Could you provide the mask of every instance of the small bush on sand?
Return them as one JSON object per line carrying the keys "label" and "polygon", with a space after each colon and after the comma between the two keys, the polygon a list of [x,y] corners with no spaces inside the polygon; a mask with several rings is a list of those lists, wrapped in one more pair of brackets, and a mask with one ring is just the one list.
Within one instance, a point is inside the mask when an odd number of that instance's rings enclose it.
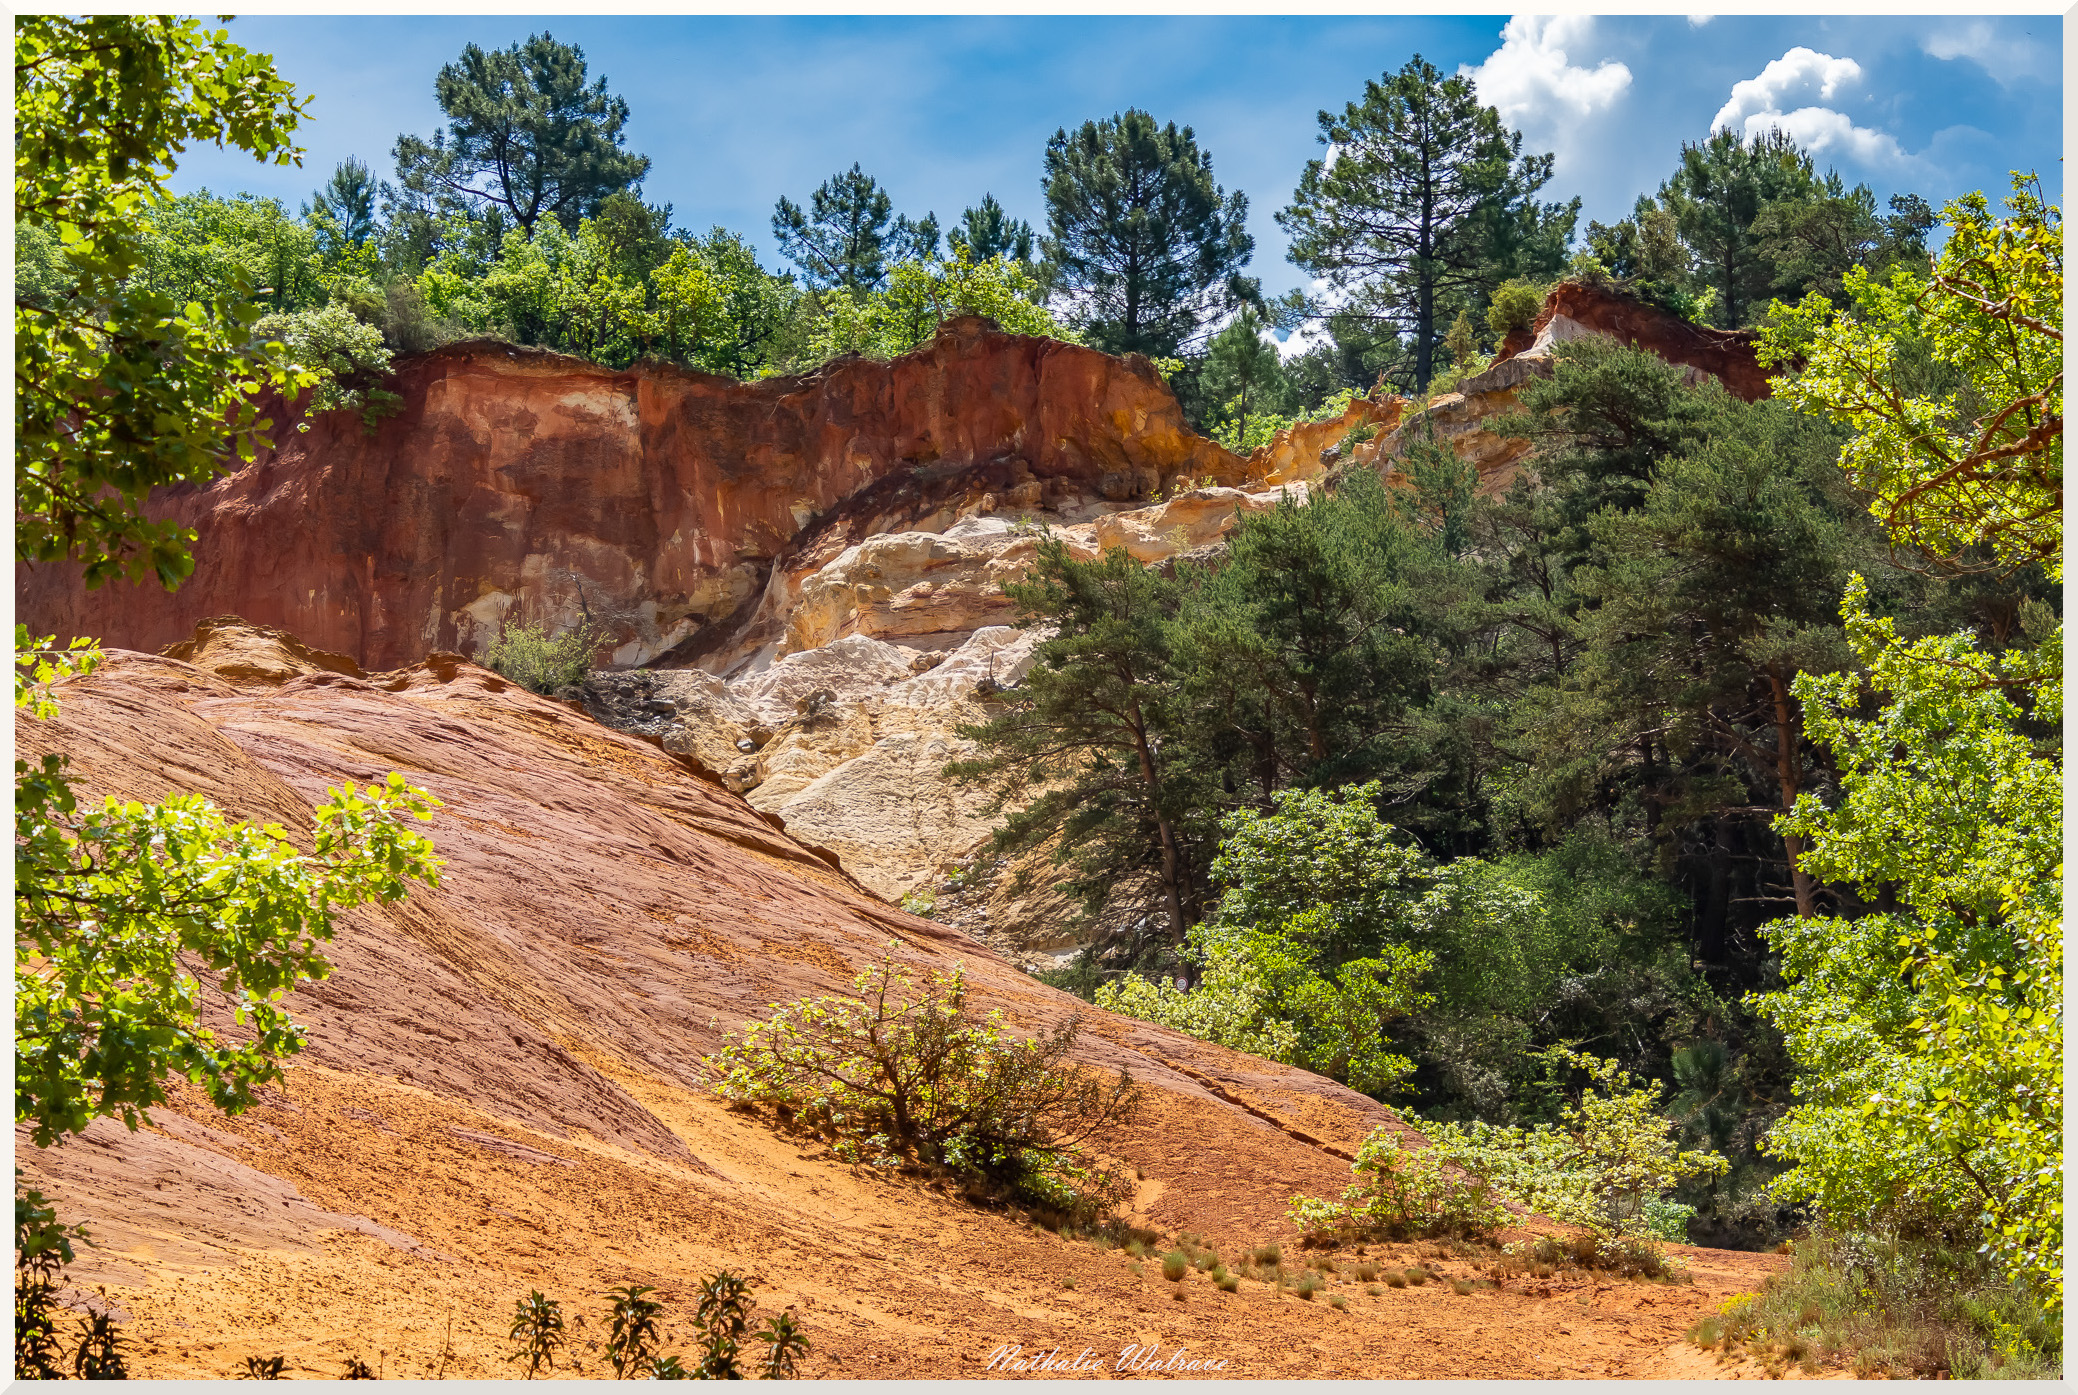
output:
{"label": "small bush on sand", "polygon": [[1189,1267],[1189,1261],[1181,1250],[1172,1250],[1162,1258],[1162,1271],[1164,1279],[1173,1282],[1182,1280]]}
{"label": "small bush on sand", "polygon": [[558,1300],[547,1298],[538,1291],[531,1291],[526,1298],[517,1300],[508,1338],[518,1344],[518,1349],[507,1357],[508,1362],[526,1361],[526,1379],[534,1379],[543,1368],[554,1371],[554,1351],[564,1343],[564,1320]]}
{"label": "small bush on sand", "polygon": [[925,971],[922,984],[889,953],[853,981],[854,996],[798,1000],[724,1038],[723,1050],[707,1058],[720,1095],[738,1105],[787,1111],[795,1125],[823,1135],[841,1157],[890,1170],[907,1161],[996,1184],[1036,1209],[1079,1224],[1093,1224],[1132,1193],[1128,1176],[1087,1158],[1082,1145],[1127,1120],[1140,1106],[1142,1091],[1123,1070],[1111,1080],[1069,1062],[1080,1022],[1072,1017],[1054,1032],[1024,1041],[1008,1038],[1000,1010],[980,1018],[968,1005],[963,966]]}

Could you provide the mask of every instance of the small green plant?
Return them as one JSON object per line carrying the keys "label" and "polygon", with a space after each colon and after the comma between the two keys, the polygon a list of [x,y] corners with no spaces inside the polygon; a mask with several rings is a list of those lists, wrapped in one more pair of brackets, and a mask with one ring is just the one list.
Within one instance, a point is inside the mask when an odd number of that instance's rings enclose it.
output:
{"label": "small green plant", "polygon": [[22,1170],[15,1169],[15,1368],[19,1377],[31,1379],[63,1379],[63,1355],[57,1335],[58,1293],[63,1267],[74,1259],[72,1240],[87,1241],[84,1227],[60,1225],[54,1206],[38,1191],[22,1187]]}
{"label": "small green plant", "polygon": [[658,1322],[662,1305],[648,1297],[654,1287],[630,1283],[605,1294],[610,1301],[607,1357],[618,1379],[632,1379],[650,1364],[659,1335]]}
{"label": "small green plant", "polygon": [[1213,1277],[1216,1286],[1219,1291],[1227,1293],[1234,1293],[1238,1291],[1239,1285],[1239,1278],[1223,1268],[1214,1273]]}
{"label": "small green plant", "polygon": [[587,620],[573,629],[551,637],[543,627],[525,624],[506,624],[484,653],[484,665],[531,692],[546,695],[565,687],[582,683],[592,670],[594,655],[606,636],[603,628]]}
{"label": "small green plant", "polygon": [[1164,1279],[1173,1282],[1182,1280],[1190,1266],[1187,1256],[1180,1249],[1171,1251],[1162,1257],[1162,1272]]}
{"label": "small green plant", "polygon": [[641,1372],[642,1377],[651,1380],[683,1380],[696,1378],[693,1373],[688,1371],[678,1356],[655,1356],[650,1359],[648,1364]]}
{"label": "small green plant", "polygon": [[1375,1297],[1382,1296],[1384,1289],[1375,1283],[1367,1286],[1366,1291],[1367,1295]]}
{"label": "small green plant", "polygon": [[533,1379],[542,1368],[554,1370],[554,1352],[564,1341],[564,1320],[558,1301],[546,1297],[538,1291],[531,1291],[526,1298],[517,1300],[508,1338],[520,1344],[518,1349],[506,1358],[510,1361],[527,1361],[526,1379]]}
{"label": "small green plant", "polygon": [[244,1362],[244,1368],[238,1378],[260,1380],[282,1380],[285,1367],[285,1358],[279,1354],[271,1357],[248,1356]]}
{"label": "small green plant", "polygon": [[1309,1272],[1300,1277],[1295,1288],[1295,1292],[1300,1299],[1310,1301],[1322,1285],[1319,1276]]}
{"label": "small green plant", "polygon": [[1463,1278],[1458,1278],[1451,1281],[1452,1292],[1460,1296],[1469,1295],[1473,1290],[1473,1285],[1471,1281]]}
{"label": "small green plant", "polygon": [[1378,1266],[1374,1263],[1366,1261],[1357,1264],[1354,1271],[1356,1279],[1360,1282],[1369,1283],[1373,1282],[1377,1279],[1379,1271]]}
{"label": "small green plant", "polygon": [[1329,1297],[1329,1303],[1332,1308],[1338,1311],[1346,1311],[1346,1299],[1344,1295],[1336,1294]]}
{"label": "small green plant", "polygon": [[798,1359],[811,1351],[810,1342],[791,1314],[783,1312],[767,1320],[757,1334],[766,1345],[767,1353],[761,1369],[766,1379],[786,1379],[795,1376]]}
{"label": "small green plant", "polygon": [[1384,1277],[1384,1281],[1387,1286],[1397,1289],[1406,1287],[1408,1283],[1407,1276],[1402,1272],[1394,1271],[1387,1273]]}
{"label": "small green plant", "polygon": [[378,1378],[377,1372],[356,1354],[352,1354],[347,1359],[345,1367],[340,1379],[345,1380],[372,1380]]}
{"label": "small green plant", "polygon": [[927,919],[931,917],[936,908],[937,900],[935,893],[927,886],[920,886],[901,896],[899,904],[902,910],[912,915]]}
{"label": "small green plant", "polygon": [[1431,1277],[1426,1270],[1418,1267],[1409,1267],[1403,1271],[1404,1277],[1408,1284],[1417,1287],[1425,1285]]}
{"label": "small green plant", "polygon": [[[81,1321],[79,1342],[74,1354],[73,1368],[76,1378],[84,1380],[127,1380],[129,1376],[120,1330],[115,1324],[105,1290],[98,1290],[102,1301],[101,1308],[92,1311]],[[281,1358],[276,1358],[277,1378]]]}
{"label": "small green plant", "polygon": [[1125,1247],[1126,1253],[1135,1260],[1145,1259],[1149,1252],[1148,1247],[1136,1238],[1128,1241]]}
{"label": "small green plant", "polygon": [[738,1353],[741,1341],[748,1327],[753,1304],[749,1280],[724,1269],[702,1281],[695,1317],[705,1335],[705,1344],[697,1379],[735,1379],[741,1376]]}
{"label": "small green plant", "polygon": [[1281,1266],[1282,1256],[1281,1247],[1274,1243],[1258,1247],[1253,1253],[1254,1262],[1260,1267],[1267,1269],[1275,1269]]}

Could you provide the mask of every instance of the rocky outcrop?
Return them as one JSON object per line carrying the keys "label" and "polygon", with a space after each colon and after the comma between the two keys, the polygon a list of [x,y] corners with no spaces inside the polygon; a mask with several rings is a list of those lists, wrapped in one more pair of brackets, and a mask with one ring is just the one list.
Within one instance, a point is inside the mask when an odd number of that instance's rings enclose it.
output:
{"label": "rocky outcrop", "polygon": [[184,638],[201,617],[235,613],[382,669],[440,650],[476,653],[508,618],[564,629],[587,616],[608,626],[612,663],[638,665],[697,641],[763,595],[774,570],[810,536],[834,551],[881,532],[942,529],[963,510],[1142,501],[1178,481],[1240,482],[1246,463],[1188,428],[1174,397],[1151,364],[1049,340],[1011,335],[973,318],[949,321],[933,342],[893,362],[840,358],[809,375],[750,383],[651,365],[617,372],[563,356],[484,342],[454,346],[403,362],[393,385],[403,407],[372,431],[343,410],[278,433],[278,447],[209,485],[158,491],[151,510],[197,530],[195,574],[175,593],[117,585],[88,593],[73,567],[18,568],[18,612],[44,633],[94,634],[115,645],[152,650]]}
{"label": "rocky outcrop", "polygon": [[1529,333],[1510,337],[1493,363],[1382,434],[1371,446],[1359,448],[1358,457],[1390,471],[1390,461],[1412,440],[1428,434],[1478,469],[1481,492],[1504,490],[1531,443],[1493,430],[1494,423],[1517,407],[1522,386],[1551,372],[1556,345],[1595,335],[1644,349],[1689,371],[1691,377],[1713,376],[1735,395],[1752,402],[1770,394],[1767,376],[1755,357],[1752,334],[1698,326],[1668,312],[1605,287],[1582,282],[1563,282],[1553,289]]}

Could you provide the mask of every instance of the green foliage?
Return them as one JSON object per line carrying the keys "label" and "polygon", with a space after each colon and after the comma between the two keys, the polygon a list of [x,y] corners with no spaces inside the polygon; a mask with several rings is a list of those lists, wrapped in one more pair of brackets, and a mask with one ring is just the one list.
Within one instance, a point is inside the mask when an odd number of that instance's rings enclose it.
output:
{"label": "green foliage", "polygon": [[963,966],[926,972],[921,983],[888,953],[853,981],[854,997],[805,999],[779,1008],[772,1017],[727,1035],[723,1049],[708,1059],[719,1095],[737,1104],[774,1106],[800,1125],[825,1135],[842,1156],[877,1167],[895,1167],[907,1160],[1002,1184],[1058,1211],[1102,1214],[1130,1189],[1126,1178],[1087,1159],[1082,1145],[1137,1110],[1141,1092],[1123,1071],[1113,1083],[1068,1064],[1079,1023],[1073,1018],[1048,1035],[1021,1041],[1007,1039],[1000,1009],[981,1019],[967,1005]]}
{"label": "green foliage", "polygon": [[1683,143],[1681,168],[1661,187],[1660,200],[1696,259],[1700,278],[1717,292],[1718,323],[1734,328],[1747,322],[1771,289],[1775,269],[1762,257],[1753,225],[1767,207],[1778,202],[1810,199],[1824,192],[1809,158],[1784,131],[1773,130],[1748,138],[1726,127],[1698,143]]}
{"label": "green foliage", "polygon": [[1224,312],[1261,299],[1257,283],[1241,275],[1255,247],[1246,227],[1248,201],[1240,190],[1228,195],[1214,180],[1210,154],[1200,148],[1190,127],[1161,126],[1145,111],[1130,109],[1106,119],[1088,121],[1072,133],[1061,127],[1047,143],[1042,177],[1048,212],[1048,234],[1041,240],[1049,284],[1075,307],[1072,322],[1091,344],[1113,353],[1139,352],[1154,357],[1173,355],[1200,338],[1204,326]]}
{"label": "green foliage", "polygon": [[582,683],[592,670],[595,655],[604,635],[603,628],[589,621],[551,637],[544,627],[526,624],[506,624],[485,651],[484,665],[532,692],[547,695],[571,685]]}
{"label": "green foliage", "polygon": [[[1942,210],[1950,233],[1928,276],[1901,266],[1884,283],[1858,267],[1844,276],[1845,314],[1816,292],[1794,306],[1777,305],[1759,343],[1763,363],[1802,366],[1774,380],[1781,400],[1854,430],[1840,461],[1856,484],[1874,496],[1870,508],[1895,538],[1947,560],[1978,546],[2009,567],[2039,560],[2053,577],[2061,578],[2062,234],[2060,210],[2043,202],[2033,178],[2017,176],[2007,219],[1994,219],[1982,194],[1970,194]],[[1928,385],[1920,365],[1927,355],[1966,382]]]}
{"label": "green foliage", "polygon": [[[163,1078],[183,1073],[228,1112],[249,1108],[254,1088],[280,1078],[280,1060],[302,1048],[302,1032],[278,1000],[300,982],[324,978],[330,969],[320,950],[338,912],[369,901],[388,902],[405,895],[408,881],[439,881],[430,843],[404,825],[405,815],[427,820],[438,803],[392,774],[384,784],[338,789],[314,810],[313,852],[301,854],[282,829],[229,823],[200,795],[175,795],[154,806],[108,799],[99,810],[81,810],[60,756],[47,756],[39,766],[16,762],[16,1118],[33,1124],[33,1142],[44,1147],[108,1114],[135,1128],[164,1097]],[[202,986],[181,961],[184,954],[204,968],[215,991],[230,998],[242,1041],[229,1044],[201,1025]]]}
{"label": "green foliage", "polygon": [[1777,1185],[1843,1224],[1894,1222],[1940,1231],[1981,1210],[1985,1247],[2051,1307],[2061,1306],[2062,1116],[2061,760],[2042,755],[2021,729],[2024,714],[1998,680],[2034,688],[2033,720],[2054,722],[2061,709],[2060,626],[2039,651],[1993,659],[1958,635],[1903,642],[1890,621],[1868,617],[1865,588],[1856,582],[1842,611],[1873,688],[1886,696],[1873,719],[1864,717],[1860,684],[1844,675],[1798,679],[1814,735],[1841,763],[1843,799],[1835,810],[1805,798],[1784,824],[1807,838],[1817,874],[1891,892],[1898,909],[1849,921],[1778,922],[1768,929],[1789,986],[1758,1001],[1783,1031],[1800,1066],[1798,1103],[1770,1134],[1768,1147],[1797,1164]]}
{"label": "green foliage", "polygon": [[988,722],[959,728],[959,735],[979,742],[983,755],[946,766],[947,776],[993,788],[992,815],[1014,809],[995,834],[994,849],[1007,854],[1058,840],[1056,859],[1073,869],[1062,885],[1093,914],[1114,885],[1129,876],[1152,877],[1160,887],[1173,944],[1182,943],[1198,888],[1192,862],[1206,830],[1179,822],[1204,806],[1191,785],[1204,778],[1183,743],[1184,697],[1175,659],[1174,618],[1182,597],[1178,582],[1137,565],[1122,548],[1089,562],[1078,561],[1059,537],[1041,537],[1025,581],[1005,583],[1004,592],[1020,605],[1023,626],[1050,625],[1055,632],[1036,647],[1034,665],[1020,684],[1001,695],[1004,710]]}
{"label": "green foliage", "polygon": [[1520,136],[1505,129],[1495,108],[1480,106],[1469,78],[1445,75],[1416,55],[1397,73],[1366,83],[1362,101],[1348,103],[1341,114],[1320,113],[1321,139],[1335,158],[1309,161],[1289,206],[1275,216],[1293,239],[1289,258],[1340,294],[1344,309],[1388,326],[1411,340],[1412,362],[1392,365],[1418,390],[1428,389],[1451,309],[1477,308],[1499,283],[1510,277],[1556,271],[1579,206],[1540,205],[1534,196],[1551,177],[1551,155],[1522,157]]}
{"label": "green foliage", "polygon": [[1487,325],[1494,335],[1500,337],[1530,330],[1549,293],[1549,286],[1523,277],[1515,277],[1504,282],[1494,289],[1487,311]]}
{"label": "green foliage", "polygon": [[1275,342],[1265,337],[1266,321],[1251,307],[1244,307],[1235,320],[1211,339],[1198,378],[1198,389],[1207,399],[1223,404],[1224,418],[1214,429],[1214,437],[1231,450],[1247,454],[1291,424],[1291,417],[1279,413],[1287,409],[1289,394]]}
{"label": "green foliage", "polygon": [[269,1380],[283,1380],[286,1366],[286,1357],[277,1354],[271,1357],[247,1356],[244,1361],[244,1368],[239,1374],[238,1379]]}
{"label": "green foliage", "polygon": [[1338,1203],[1294,1195],[1288,1214],[1306,1236],[1344,1240],[1487,1236],[1506,1223],[1508,1212],[1498,1203],[1493,1185],[1478,1172],[1464,1167],[1446,1151],[1437,1147],[1407,1148],[1394,1128],[1386,1125],[1370,1134],[1360,1146],[1351,1170],[1357,1178]]}
{"label": "green foliage", "polygon": [[21,1170],[15,1169],[15,1243],[14,1368],[19,1379],[62,1379],[65,1363],[56,1325],[61,1308],[58,1297],[64,1266],[74,1261],[73,1240],[88,1242],[84,1227],[59,1223],[54,1205],[37,1190],[24,1188]]}
{"label": "green foliage", "polygon": [[766,1356],[760,1371],[766,1379],[784,1379],[794,1377],[799,1359],[812,1350],[809,1340],[788,1312],[769,1317],[757,1334],[766,1346]]}
{"label": "green foliage", "polygon": [[1038,303],[1041,288],[1022,264],[999,256],[977,263],[963,245],[948,259],[914,259],[897,262],[886,271],[886,288],[859,296],[838,293],[828,297],[808,342],[808,355],[817,362],[849,351],[883,359],[906,353],[931,339],[944,319],[970,314],[990,317],[1007,331],[1078,343],[1078,338]]}
{"label": "green foliage", "polygon": [[1894,1229],[1842,1232],[1819,1227],[1797,1241],[1789,1271],[1768,1277],[1757,1293],[1736,1296],[1689,1330],[1689,1340],[1727,1361],[1742,1356],[1759,1359],[1778,1371],[1795,1362],[1811,1373],[1824,1366],[1846,1367],[1862,1378],[2051,1379],[2061,1377],[2062,1331],[2028,1294],[2009,1285],[1996,1265],[1969,1251],[1901,1237]]}
{"label": "green foliage", "polygon": [[638,184],[649,168],[648,158],[623,150],[627,103],[608,92],[604,76],[589,84],[582,48],[556,42],[546,31],[502,50],[487,51],[472,43],[436,77],[435,95],[449,124],[430,141],[406,133],[394,146],[399,180],[407,194],[434,204],[476,212],[494,210],[510,219],[524,237],[533,233],[543,217],[553,217],[573,232],[580,219],[595,216],[606,197]]}
{"label": "green foliage", "polygon": [[[34,1123],[33,1141],[43,1147],[107,1114],[133,1127],[164,1097],[162,1077],[177,1070],[204,1087],[219,1106],[234,1111],[250,1105],[252,1088],[280,1077],[280,1059],[301,1048],[302,1033],[277,1000],[299,982],[324,977],[329,968],[319,951],[337,912],[365,902],[396,900],[412,879],[438,884],[430,843],[404,826],[405,814],[425,820],[438,803],[394,776],[362,793],[348,785],[314,811],[313,853],[304,857],[279,828],[230,824],[200,796],[175,796],[155,806],[107,800],[99,811],[81,811],[63,757],[50,754],[39,765],[16,761],[16,1118]],[[98,652],[80,640],[62,652],[16,628],[16,706],[43,720],[57,713],[51,683],[97,666]],[[183,954],[206,967],[248,1040],[228,1046],[200,1024],[201,986],[180,961]]]}
{"label": "green foliage", "polygon": [[54,233],[63,250],[65,294],[16,300],[16,557],[27,562],[77,561],[92,586],[117,576],[174,586],[191,568],[187,529],[144,516],[145,496],[157,485],[210,480],[235,456],[249,460],[272,424],[259,415],[256,397],[266,387],[291,392],[308,380],[248,349],[248,328],[261,312],[253,304],[188,302],[138,283],[144,216],[164,199],[175,152],[199,141],[220,142],[282,164],[298,159],[288,139],[302,109],[270,63],[194,22],[153,17],[97,16],[88,18],[24,17],[16,24],[16,221]]}
{"label": "green foliage", "polygon": [[1028,271],[1032,270],[1035,244],[1032,226],[1023,220],[1010,218],[994,194],[985,194],[981,203],[964,211],[960,222],[947,232],[947,242],[954,251],[964,251],[974,262],[984,262],[998,257],[1021,264]]}
{"label": "green foliage", "polygon": [[392,358],[379,329],[358,319],[343,306],[331,305],[319,309],[264,316],[252,327],[255,338],[270,345],[279,341],[291,363],[318,382],[307,409],[313,414],[340,408],[358,410],[370,427],[402,401],[397,395],[378,386],[389,374]]}
{"label": "green foliage", "polygon": [[527,1361],[526,1378],[532,1380],[544,1367],[553,1372],[555,1350],[564,1343],[564,1322],[559,1301],[548,1298],[538,1291],[530,1291],[526,1298],[517,1300],[508,1338],[518,1344],[518,1349],[506,1358],[510,1361]]}

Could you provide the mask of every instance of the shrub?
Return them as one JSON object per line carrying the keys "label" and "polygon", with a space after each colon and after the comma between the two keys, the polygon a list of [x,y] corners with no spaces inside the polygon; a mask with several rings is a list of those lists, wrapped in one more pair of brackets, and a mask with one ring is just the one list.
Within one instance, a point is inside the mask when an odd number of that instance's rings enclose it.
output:
{"label": "shrub", "polygon": [[1260,1267],[1273,1269],[1281,1266],[1281,1247],[1274,1243],[1259,1247],[1253,1253],[1254,1262]]}
{"label": "shrub", "polygon": [[1237,1277],[1230,1273],[1223,1270],[1214,1275],[1216,1285],[1219,1291],[1227,1293],[1234,1293],[1238,1291],[1239,1281]]}
{"label": "shrub", "polygon": [[1378,1276],[1378,1267],[1375,1263],[1365,1262],[1357,1265],[1355,1269],[1355,1276],[1359,1282],[1369,1283],[1375,1281]]}
{"label": "shrub", "polygon": [[1342,1311],[1346,1309],[1346,1300],[1343,1295],[1337,1294],[1330,1297],[1329,1302],[1331,1307],[1338,1311]]}
{"label": "shrub", "polygon": [[592,669],[594,655],[605,636],[602,628],[588,621],[559,635],[550,636],[543,627],[524,624],[506,625],[485,651],[484,665],[530,691],[545,695],[584,681]]}
{"label": "shrub", "polygon": [[769,1105],[790,1111],[796,1123],[825,1135],[841,1156],[881,1168],[906,1160],[1003,1185],[1030,1204],[1076,1220],[1093,1221],[1131,1195],[1128,1176],[1087,1159],[1082,1144],[1128,1119],[1140,1107],[1141,1090],[1123,1070],[1111,1081],[1069,1063],[1080,1020],[1071,1017],[1052,1033],[1024,1041],[1006,1040],[1000,1010],[979,1019],[967,1005],[963,966],[927,971],[919,988],[910,971],[886,954],[853,981],[856,997],[801,999],[725,1038],[723,1050],[707,1058],[721,1096],[745,1106]]}
{"label": "shrub", "polygon": [[1494,292],[1487,313],[1488,326],[1498,336],[1505,336],[1518,330],[1527,330],[1531,328],[1548,294],[1548,287],[1524,278],[1514,278],[1501,284]]}
{"label": "shrub", "polygon": [[1406,1287],[1408,1282],[1405,1273],[1397,1271],[1385,1273],[1384,1281],[1387,1286],[1396,1289]]}
{"label": "shrub", "polygon": [[1406,1281],[1411,1285],[1417,1287],[1425,1285],[1428,1281],[1430,1276],[1426,1270],[1418,1267],[1410,1267],[1403,1271]]}
{"label": "shrub", "polygon": [[280,1355],[269,1357],[249,1356],[245,1358],[243,1370],[240,1374],[239,1379],[272,1380],[282,1380],[285,1367],[285,1358]]}
{"label": "shrub", "polygon": [[811,1352],[811,1345],[790,1314],[782,1313],[767,1319],[758,1334],[768,1348],[761,1370],[767,1379],[784,1379],[794,1377],[798,1358]]}
{"label": "shrub", "polygon": [[1301,1276],[1295,1290],[1300,1299],[1310,1301],[1322,1283],[1317,1276],[1310,1273]]}
{"label": "shrub", "polygon": [[1488,1234],[1505,1221],[1507,1213],[1496,1198],[1492,1184],[1478,1172],[1457,1165],[1458,1159],[1440,1148],[1406,1149],[1392,1126],[1380,1128],[1364,1141],[1351,1168],[1357,1179],[1339,1203],[1294,1196],[1289,1215],[1309,1237],[1389,1237]]}
{"label": "shrub", "polygon": [[1471,1281],[1461,1278],[1451,1280],[1452,1291],[1459,1296],[1468,1296],[1473,1290],[1473,1285]]}
{"label": "shrub", "polygon": [[1162,1272],[1165,1280],[1180,1282],[1189,1267],[1189,1261],[1181,1250],[1173,1250],[1162,1258]]}

